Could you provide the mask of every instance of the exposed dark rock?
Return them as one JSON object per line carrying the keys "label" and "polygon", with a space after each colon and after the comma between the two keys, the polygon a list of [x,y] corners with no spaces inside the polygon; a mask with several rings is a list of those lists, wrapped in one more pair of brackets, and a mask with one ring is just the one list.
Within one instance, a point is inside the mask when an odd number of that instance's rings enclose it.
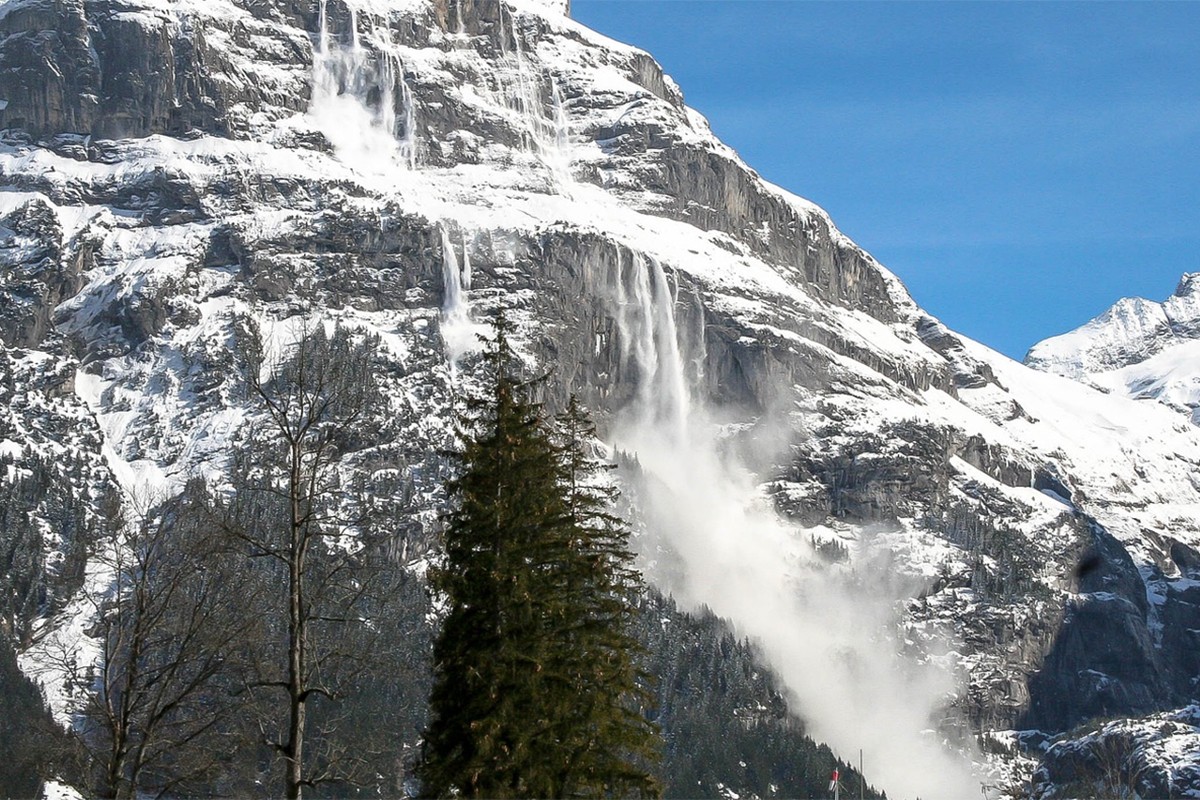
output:
{"label": "exposed dark rock", "polygon": [[[115,0],[40,0],[12,5],[0,19],[0,36],[7,37],[0,58],[0,97],[8,102],[0,112],[0,128],[23,129],[35,138],[65,133],[114,138],[155,134],[182,135],[195,128],[224,135],[244,130],[244,121],[236,112],[237,107],[279,104],[299,111],[305,96],[278,92],[230,60],[230,50],[210,45],[205,19],[191,18],[182,24],[172,13],[130,9]],[[279,37],[277,28],[264,27],[252,32],[243,27],[218,32],[222,39],[233,35],[235,52],[240,44],[245,54],[278,61],[281,56],[302,69],[310,57],[299,42]],[[276,14],[296,17],[295,6]],[[257,3],[259,12],[269,4]]]}
{"label": "exposed dark rock", "polygon": [[0,343],[19,347],[36,347],[44,340],[50,329],[52,314],[58,304],[74,295],[83,284],[80,275],[85,257],[84,253],[69,254],[62,248],[62,231],[55,213],[46,203],[33,200],[0,219],[0,293],[6,300],[0,307]]}
{"label": "exposed dark rock", "polygon": [[1141,715],[1178,705],[1179,698],[1172,685],[1171,675],[1148,625],[1148,605],[1144,582],[1127,551],[1103,529],[1093,524],[1090,546],[1079,554],[1078,591],[1068,603],[1063,623],[1039,672],[1030,681],[1031,706],[1018,727],[1060,732],[1089,719]]}

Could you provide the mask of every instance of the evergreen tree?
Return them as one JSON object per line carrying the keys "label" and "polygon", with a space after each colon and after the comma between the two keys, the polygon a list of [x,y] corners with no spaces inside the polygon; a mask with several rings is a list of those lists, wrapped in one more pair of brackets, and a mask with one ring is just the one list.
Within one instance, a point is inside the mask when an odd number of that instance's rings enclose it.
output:
{"label": "evergreen tree", "polygon": [[447,613],[434,651],[435,679],[420,775],[430,796],[531,797],[657,794],[657,786],[639,764],[653,753],[654,733],[635,708],[634,642],[624,630],[631,613],[627,593],[636,586],[622,528],[602,510],[608,494],[585,484],[593,470],[583,460],[582,437],[588,428],[577,406],[573,406],[576,431],[557,444],[530,395],[532,383],[517,378],[505,320],[501,316],[484,361],[488,384],[487,393],[470,401],[461,424],[464,441],[459,474],[447,487],[457,503],[446,519],[445,563],[430,573],[432,587],[446,597]]}
{"label": "evergreen tree", "polygon": [[565,600],[561,607],[562,643],[557,652],[565,700],[558,744],[561,749],[559,792],[562,796],[618,795],[657,796],[661,791],[647,769],[660,758],[658,729],[641,712],[655,701],[645,687],[650,677],[636,667],[642,649],[632,631],[637,611],[634,600],[642,594],[641,576],[633,566],[634,556],[628,545],[629,532],[622,521],[610,512],[618,492],[602,475],[614,466],[589,457],[588,450],[596,429],[574,395],[558,421],[561,490],[568,504],[568,568],[563,571]]}

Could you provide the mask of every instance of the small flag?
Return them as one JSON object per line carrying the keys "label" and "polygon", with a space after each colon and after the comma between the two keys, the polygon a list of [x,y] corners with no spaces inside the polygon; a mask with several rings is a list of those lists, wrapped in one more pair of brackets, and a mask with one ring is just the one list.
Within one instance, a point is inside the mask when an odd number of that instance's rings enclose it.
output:
{"label": "small flag", "polygon": [[839,777],[839,772],[836,768],[832,774],[831,780],[828,788],[830,791],[835,790],[838,783]]}

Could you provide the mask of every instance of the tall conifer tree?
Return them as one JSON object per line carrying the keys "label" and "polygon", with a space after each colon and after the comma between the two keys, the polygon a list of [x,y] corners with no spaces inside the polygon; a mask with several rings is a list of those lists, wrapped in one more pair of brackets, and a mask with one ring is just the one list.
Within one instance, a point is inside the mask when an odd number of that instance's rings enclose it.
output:
{"label": "tall conifer tree", "polygon": [[597,461],[588,451],[596,436],[595,426],[574,395],[558,421],[560,488],[567,503],[569,566],[563,571],[566,600],[562,606],[565,635],[557,637],[566,644],[557,651],[565,669],[567,698],[557,743],[562,752],[558,793],[563,796],[658,796],[662,791],[647,771],[659,758],[659,730],[644,717],[643,708],[654,702],[645,685],[650,678],[638,669],[636,657],[642,649],[632,632],[636,609],[634,604],[642,589],[641,576],[634,567],[628,528],[611,510],[619,493],[602,475],[614,466]]}
{"label": "tall conifer tree", "polygon": [[462,422],[463,446],[459,475],[448,486],[456,507],[446,516],[445,562],[429,574],[434,589],[445,597],[448,610],[434,652],[435,680],[420,776],[428,796],[527,797],[655,795],[659,788],[643,767],[654,755],[655,732],[639,713],[633,656],[636,645],[625,629],[631,613],[629,594],[637,586],[623,528],[603,509],[611,498],[589,480],[595,472],[585,459],[582,441],[592,430],[576,403],[571,406],[575,429],[557,442],[530,397],[531,384],[518,378],[503,316],[485,356],[487,393],[470,401]]}

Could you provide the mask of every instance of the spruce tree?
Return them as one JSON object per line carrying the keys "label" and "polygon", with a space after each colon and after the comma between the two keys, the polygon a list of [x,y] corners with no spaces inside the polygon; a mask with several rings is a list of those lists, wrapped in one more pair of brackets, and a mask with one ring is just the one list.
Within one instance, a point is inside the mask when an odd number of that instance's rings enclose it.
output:
{"label": "spruce tree", "polygon": [[653,756],[654,731],[638,712],[633,657],[636,645],[625,629],[631,613],[627,591],[636,588],[622,527],[601,508],[608,494],[585,483],[594,472],[583,460],[582,438],[586,425],[577,406],[573,406],[578,433],[558,443],[530,397],[533,383],[518,378],[503,316],[484,358],[487,391],[469,402],[461,423],[464,442],[458,475],[447,487],[455,505],[446,518],[444,563],[430,572],[431,587],[445,599],[446,615],[434,652],[435,679],[420,775],[428,796],[538,797],[657,794],[657,785],[641,765]]}
{"label": "spruce tree", "polygon": [[563,572],[566,601],[562,605],[566,635],[558,656],[565,666],[567,696],[575,699],[565,710],[558,741],[563,757],[558,793],[563,796],[658,796],[662,791],[647,769],[660,758],[658,730],[641,711],[654,702],[646,687],[650,677],[637,668],[637,656],[643,651],[632,631],[637,611],[635,603],[643,588],[628,541],[629,532],[623,521],[610,512],[619,493],[602,475],[615,466],[598,461],[587,453],[596,436],[595,426],[574,395],[558,421],[561,490],[567,502],[570,567]]}
{"label": "spruce tree", "polygon": [[533,592],[539,543],[546,531],[562,526],[567,511],[557,491],[557,462],[534,407],[525,397],[528,387],[513,377],[507,325],[501,320],[485,359],[489,392],[469,401],[461,424],[464,441],[459,476],[447,486],[456,505],[446,518],[445,564],[429,573],[432,587],[447,598],[448,609],[434,652],[435,680],[431,696],[431,720],[425,736],[424,759],[419,773],[430,796],[509,797],[531,795],[528,763],[532,735],[542,721],[535,719],[542,644],[533,636],[539,598]]}

